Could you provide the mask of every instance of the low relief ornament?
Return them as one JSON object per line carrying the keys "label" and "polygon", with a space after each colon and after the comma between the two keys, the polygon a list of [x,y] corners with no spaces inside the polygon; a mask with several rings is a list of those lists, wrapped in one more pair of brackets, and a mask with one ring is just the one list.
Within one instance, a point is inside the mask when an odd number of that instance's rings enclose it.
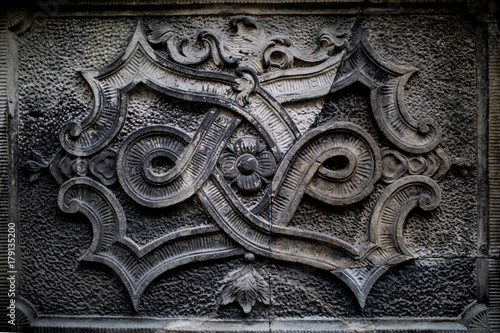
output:
{"label": "low relief ornament", "polygon": [[116,151],[112,149],[107,149],[97,154],[91,158],[85,158],[73,156],[59,149],[49,162],[45,162],[42,156],[36,151],[32,151],[32,159],[25,163],[24,167],[30,174],[30,181],[37,180],[42,171],[48,170],[60,185],[65,181],[74,177],[81,177],[91,175],[97,178],[105,185],[113,185],[116,181]]}
{"label": "low relief ornament", "polygon": [[359,82],[370,89],[371,104],[375,118],[379,128],[384,134],[396,147],[411,153],[423,153],[428,152],[435,148],[441,140],[442,130],[433,118],[415,119],[408,111],[403,101],[404,85],[416,69],[404,68],[386,62],[372,49],[360,24],[355,32],[340,65],[331,88],[331,93],[339,91],[355,82]]}
{"label": "low relief ornament", "polygon": [[229,275],[222,281],[224,285],[221,291],[221,304],[226,305],[231,303],[237,301],[242,308],[244,313],[250,313],[253,307],[257,301],[266,305],[270,305],[270,295],[269,286],[266,280],[259,273],[252,264],[256,257],[251,253],[245,253],[245,261],[247,262],[243,267],[229,273]]}
{"label": "low relief ornament", "polygon": [[[414,71],[393,65],[380,58],[371,47],[361,26],[355,28],[348,45],[349,34],[343,31],[325,30],[321,32],[318,47],[307,51],[297,51],[287,36],[267,33],[250,18],[239,16],[229,22],[235,33],[228,35],[207,29],[199,33],[200,49],[184,39],[177,44],[177,31],[168,27],[151,27],[139,23],[130,44],[116,61],[101,69],[82,72],[94,91],[95,109],[82,123],[69,122],[60,131],[61,148],[48,164],[38,153],[25,167],[35,174],[47,168],[61,185],[58,206],[66,213],[83,212],[93,225],[93,242],[82,260],[103,263],[116,272],[128,290],[134,307],[139,308],[142,294],[156,277],[176,267],[194,262],[246,255],[246,266],[229,274],[221,289],[222,305],[237,301],[247,314],[257,302],[269,304],[268,284],[252,263],[256,256],[305,264],[328,271],[346,283],[363,307],[373,285],[391,266],[416,257],[406,248],[403,230],[406,218],[413,209],[432,210],[439,206],[442,191],[437,183],[450,168],[452,160],[439,145],[442,130],[432,118],[414,119],[402,102],[405,82]],[[366,130],[349,122],[331,122],[301,133],[282,104],[294,101],[306,101],[336,93],[356,81],[370,87],[372,111],[382,133],[394,147],[381,148]],[[196,195],[217,224],[180,229],[164,235],[142,247],[126,236],[126,216],[117,198],[108,187],[117,180],[129,198],[143,206],[153,208],[169,207]],[[355,245],[334,236],[288,225],[305,194],[328,205],[347,206],[368,197],[381,178],[387,185],[374,205],[365,242]],[[129,94],[139,83],[172,98],[206,105],[203,119],[193,135],[175,127],[162,125],[144,126],[127,136],[116,151],[108,147],[117,138],[127,118]],[[234,75],[194,68],[210,59],[220,66],[235,68]],[[241,200],[241,195],[252,196],[268,183],[269,187],[258,203],[249,209]],[[230,144],[242,120],[254,128],[259,136],[239,136]],[[166,58],[151,46],[162,46],[168,51]],[[270,206],[271,216],[262,212]]]}
{"label": "low relief ornament", "polygon": [[238,138],[232,147],[228,147],[230,152],[222,155],[219,161],[219,166],[225,178],[235,184],[237,188],[243,192],[252,193],[259,191],[263,184],[268,182],[267,178],[273,176],[276,166],[276,162],[273,156],[269,151],[265,151],[265,145],[261,144],[257,138],[250,136]]}
{"label": "low relief ornament", "polygon": [[251,68],[258,76],[271,67],[283,69],[292,67],[297,61],[312,64],[323,62],[335,54],[339,53],[347,44],[348,31],[339,31],[333,28],[323,28],[317,38],[318,44],[316,48],[301,50],[294,47],[291,38],[283,34],[269,33],[257,25],[250,17],[238,16],[231,19],[229,23],[234,33],[227,35],[212,29],[201,30],[198,35],[198,40],[202,45],[202,49],[188,46],[188,41],[185,37],[177,44],[175,40],[177,32],[167,25],[145,26],[146,35],[149,42],[154,46],[163,46],[168,52],[169,56],[177,63],[185,65],[198,65],[210,59],[214,61],[217,66],[231,66]]}
{"label": "low relief ornament", "polygon": [[391,183],[405,175],[422,175],[430,177],[439,182],[447,173],[454,161],[442,148],[438,147],[429,153],[418,155],[412,154],[408,156],[405,155],[396,150],[390,149],[386,149],[382,151],[382,178],[386,183]]}

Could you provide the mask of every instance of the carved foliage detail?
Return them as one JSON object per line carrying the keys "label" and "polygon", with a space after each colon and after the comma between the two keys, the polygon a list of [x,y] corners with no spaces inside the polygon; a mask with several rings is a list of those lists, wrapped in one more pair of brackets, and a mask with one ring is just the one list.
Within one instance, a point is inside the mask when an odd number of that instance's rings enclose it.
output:
{"label": "carved foliage detail", "polygon": [[231,303],[237,301],[245,313],[250,313],[253,307],[257,301],[266,305],[270,305],[270,299],[269,286],[265,279],[260,275],[251,263],[256,257],[251,253],[245,253],[245,260],[248,262],[243,267],[229,273],[229,275],[222,281],[224,285],[221,292],[221,304],[226,305]]}
{"label": "carved foliage detail", "polygon": [[105,185],[113,185],[116,181],[116,152],[112,149],[107,149],[90,158],[83,157],[76,157],[66,153],[62,150],[58,150],[49,162],[45,162],[42,156],[36,151],[32,151],[32,159],[24,164],[24,168],[30,172],[30,181],[36,180],[42,171],[48,170],[60,185],[65,181],[74,177],[93,176],[99,180]]}
{"label": "carved foliage detail", "polygon": [[176,62],[185,65],[198,65],[211,58],[217,66],[224,66],[229,67],[234,66],[251,68],[258,75],[262,74],[268,67],[288,68],[298,61],[309,63],[320,63],[344,49],[347,43],[348,31],[338,31],[331,28],[325,28],[321,30],[317,38],[318,43],[317,47],[307,50],[301,50],[293,47],[291,39],[287,35],[277,34],[269,34],[261,28],[250,18],[243,16],[238,16],[231,19],[229,23],[235,33],[224,35],[220,32],[212,29],[206,29],[199,32],[198,39],[203,46],[202,50],[189,46],[186,38],[182,39],[180,43],[175,42],[176,32],[168,25],[146,26],[146,32],[148,40],[152,45],[162,46],[169,52],[169,56]]}

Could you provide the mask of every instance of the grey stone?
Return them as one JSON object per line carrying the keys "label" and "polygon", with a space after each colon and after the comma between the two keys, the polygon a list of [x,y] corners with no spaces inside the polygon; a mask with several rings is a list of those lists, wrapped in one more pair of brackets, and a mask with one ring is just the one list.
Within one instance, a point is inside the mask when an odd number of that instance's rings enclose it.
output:
{"label": "grey stone", "polygon": [[14,299],[17,326],[1,322],[2,329],[47,332],[195,332],[472,331],[500,331],[500,310],[498,270],[497,167],[498,30],[494,2],[473,3],[369,2],[360,12],[357,4],[331,1],[293,1],[288,8],[278,8],[275,0],[267,3],[234,1],[231,8],[214,1],[190,5],[179,0],[167,11],[158,0],[140,6],[126,0],[109,1],[107,9],[80,1],[37,5],[7,11],[2,36],[11,53],[1,56],[8,119],[0,119],[0,146],[9,151],[2,160],[10,183],[1,185],[5,235],[11,223],[15,226],[15,289]]}

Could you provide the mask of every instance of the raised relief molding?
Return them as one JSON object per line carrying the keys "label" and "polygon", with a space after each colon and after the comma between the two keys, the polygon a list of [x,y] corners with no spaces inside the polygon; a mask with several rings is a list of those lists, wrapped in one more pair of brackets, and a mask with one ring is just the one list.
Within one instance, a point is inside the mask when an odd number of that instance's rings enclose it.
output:
{"label": "raised relief molding", "polygon": [[92,224],[93,240],[90,248],[79,260],[102,263],[112,268],[118,275],[128,290],[134,306],[137,310],[143,292],[152,281],[161,274],[178,266],[197,261],[231,257],[242,253],[242,250],[238,247],[215,226],[204,226],[183,229],[163,236],[145,246],[139,246],[133,240],[126,236],[126,217],[118,201],[112,192],[104,186],[88,178],[74,178],[64,183],[60,188],[58,203],[62,211],[68,213],[80,212],[86,215]]}
{"label": "raised relief molding", "polygon": [[[296,51],[287,36],[267,34],[248,17],[235,17],[230,23],[235,33],[229,37],[213,30],[200,32],[201,49],[195,49],[183,41],[176,45],[176,32],[167,27],[151,28],[139,23],[130,44],[119,59],[102,69],[82,72],[94,92],[95,108],[82,123],[71,122],[64,125],[60,134],[62,148],[48,163],[38,154],[26,167],[36,173],[48,168],[61,186],[58,206],[66,213],[83,212],[93,225],[93,242],[82,260],[104,263],[116,272],[128,290],[135,308],[139,308],[142,295],[153,279],[179,265],[212,259],[221,259],[245,254],[247,264],[227,277],[221,296],[223,305],[237,301],[247,313],[257,301],[267,305],[270,301],[264,292],[267,283],[251,263],[261,257],[305,264],[329,271],[347,284],[363,308],[374,282],[392,266],[415,257],[404,244],[403,225],[412,209],[434,210],[438,208],[441,198],[438,182],[450,168],[452,160],[438,145],[441,139],[441,128],[433,119],[414,119],[402,102],[404,84],[413,71],[387,63],[373,51],[361,27],[356,28],[346,50],[348,33],[325,30],[320,33],[318,46],[303,54]],[[354,82],[361,82],[371,89],[372,107],[379,129],[395,147],[380,147],[366,129],[349,122],[331,122],[301,133],[281,103],[301,101],[336,93]],[[110,186],[117,181],[131,199],[143,206],[153,208],[169,207],[197,195],[217,226],[210,225],[177,230],[141,247],[126,236],[126,215]],[[206,104],[205,116],[193,135],[174,127],[161,125],[143,127],[127,136],[116,151],[109,148],[118,136],[126,120],[129,94],[140,83],[165,95],[182,101]],[[305,194],[329,205],[347,207],[372,195],[375,186],[381,179],[385,187],[374,206],[365,241],[358,246],[328,234],[288,226]],[[234,69],[234,75],[189,68],[208,61]],[[237,128],[243,120],[253,126],[258,136],[237,136]],[[242,196],[250,196],[263,191],[259,202],[250,207],[243,203]],[[169,50],[166,57],[155,51],[151,44]],[[243,47],[248,51],[240,54],[235,51]],[[297,67],[296,60],[309,65]]]}
{"label": "raised relief molding", "polygon": [[337,72],[335,79],[331,88],[331,92],[336,92],[355,82],[359,82],[366,86],[370,89],[372,109],[379,128],[390,141],[397,147],[405,151],[413,153],[422,153],[429,152],[439,144],[442,136],[442,130],[433,118],[416,119],[409,113],[404,104],[404,86],[408,79],[416,70],[403,68],[389,63],[380,58],[370,45],[360,24],[355,32]]}

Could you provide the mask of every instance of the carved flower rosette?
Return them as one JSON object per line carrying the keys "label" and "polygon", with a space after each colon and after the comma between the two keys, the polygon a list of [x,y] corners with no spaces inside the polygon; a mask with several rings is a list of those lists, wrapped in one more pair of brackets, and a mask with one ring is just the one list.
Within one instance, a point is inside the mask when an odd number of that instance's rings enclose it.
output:
{"label": "carved flower rosette", "polygon": [[[33,173],[47,168],[61,185],[58,201],[60,209],[67,213],[83,212],[92,223],[93,241],[81,260],[102,263],[116,272],[127,289],[135,308],[139,310],[142,294],[154,279],[176,267],[194,262],[244,256],[247,262],[223,281],[222,305],[236,301],[248,312],[256,302],[269,303],[265,273],[257,271],[253,262],[262,258],[300,263],[328,271],[347,284],[362,308],[376,280],[392,266],[415,257],[405,245],[403,227],[407,216],[413,209],[432,210],[440,205],[441,191],[438,182],[451,166],[450,157],[440,148],[441,128],[432,118],[415,119],[402,103],[404,85],[415,69],[401,68],[381,59],[371,47],[360,25],[350,33],[323,29],[315,49],[298,50],[287,36],[267,34],[248,17],[236,17],[229,23],[235,32],[227,36],[209,29],[200,32],[197,48],[185,41],[177,44],[176,33],[168,27],[151,27],[140,22],[127,48],[118,59],[102,69],[82,72],[95,96],[94,110],[82,123],[65,123],[60,132],[61,150],[47,163],[39,156],[27,166]],[[381,147],[364,128],[349,122],[330,122],[301,132],[283,105],[292,102],[306,102],[336,93],[358,81],[370,89],[371,109],[377,126],[391,147]],[[184,228],[164,235],[142,247],[126,235],[127,217],[113,189],[116,182],[130,198],[140,205],[154,209],[168,207],[198,196],[215,225]],[[373,206],[365,241],[358,245],[325,233],[292,227],[290,222],[305,194],[326,205],[348,207],[370,196],[376,184],[385,186]],[[129,95],[139,85],[144,85],[166,96],[189,103],[207,104],[207,111],[196,131],[190,134],[173,126],[159,125],[142,127],[119,141],[119,136],[127,119]],[[208,62],[234,70],[233,74],[198,69],[200,65]],[[257,135],[240,135],[238,129],[241,123],[249,124]],[[249,208],[243,197],[257,195],[259,202]]]}

